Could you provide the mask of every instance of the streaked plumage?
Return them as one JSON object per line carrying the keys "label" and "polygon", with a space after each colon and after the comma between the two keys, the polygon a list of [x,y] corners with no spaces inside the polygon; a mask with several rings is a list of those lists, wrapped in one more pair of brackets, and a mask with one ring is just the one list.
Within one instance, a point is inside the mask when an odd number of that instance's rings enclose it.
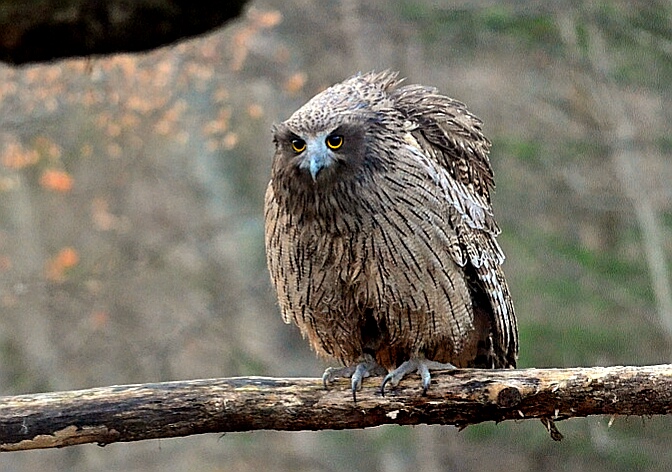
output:
{"label": "streaked plumage", "polygon": [[364,376],[383,370],[393,373],[385,379],[395,385],[406,373],[420,369],[425,389],[429,386],[429,369],[446,362],[458,367],[515,368],[518,349],[517,329],[513,306],[501,266],[504,256],[495,238],[500,233],[489,202],[493,176],[488,157],[490,144],[481,131],[481,122],[460,103],[438,93],[434,88],[417,85],[401,86],[396,73],[384,72],[357,75],[320,93],[273,130],[276,149],[265,204],[267,261],[284,321],[295,323],[319,355],[339,360],[347,368],[325,372],[325,379],[353,373],[353,395]]}

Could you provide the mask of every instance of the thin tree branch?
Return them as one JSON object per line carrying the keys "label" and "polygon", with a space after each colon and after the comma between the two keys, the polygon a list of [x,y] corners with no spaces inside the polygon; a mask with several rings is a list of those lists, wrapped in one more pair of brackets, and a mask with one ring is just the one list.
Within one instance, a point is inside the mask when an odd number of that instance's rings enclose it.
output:
{"label": "thin tree branch", "polygon": [[0,397],[0,451],[13,451],[91,443],[104,444],[197,434],[260,430],[314,430],[362,428],[388,424],[447,424],[462,427],[483,422],[540,418],[557,439],[554,421],[593,415],[659,415],[672,413],[672,365],[637,367],[604,367],[561,369],[491,370],[459,370],[435,374],[428,396],[421,396],[419,379],[411,377],[383,397],[379,394],[380,379],[367,379],[356,403],[352,399],[348,380],[341,380],[326,391],[320,379],[299,378],[287,379],[255,377],[214,379],[106,387],[75,391]]}

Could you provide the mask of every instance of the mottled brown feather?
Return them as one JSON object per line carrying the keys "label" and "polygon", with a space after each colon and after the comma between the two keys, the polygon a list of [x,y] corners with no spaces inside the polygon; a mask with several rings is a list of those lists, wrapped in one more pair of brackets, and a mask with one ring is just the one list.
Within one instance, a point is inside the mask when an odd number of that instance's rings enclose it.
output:
{"label": "mottled brown feather", "polygon": [[[318,94],[273,131],[276,149],[265,205],[267,261],[284,321],[295,323],[317,353],[351,365],[370,355],[389,371],[412,357],[422,357],[459,366],[515,367],[518,349],[517,329],[513,306],[501,266],[504,256],[496,240],[499,230],[490,206],[490,192],[494,184],[488,154],[490,143],[481,132],[481,123],[460,103],[438,93],[435,89],[416,85],[402,86],[394,72],[359,74]],[[305,167],[308,151],[297,153],[291,149],[291,141],[298,138],[317,146],[332,132],[344,137],[342,149],[327,152],[329,160],[314,179]]]}

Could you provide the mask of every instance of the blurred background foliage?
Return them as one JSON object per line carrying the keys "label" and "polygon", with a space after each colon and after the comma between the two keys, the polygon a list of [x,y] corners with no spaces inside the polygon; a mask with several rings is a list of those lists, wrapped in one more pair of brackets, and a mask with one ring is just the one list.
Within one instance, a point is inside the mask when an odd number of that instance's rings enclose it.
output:
{"label": "blurred background foliage", "polygon": [[[590,2],[381,0],[255,0],[241,20],[212,35],[142,55],[122,55],[19,68],[0,67],[0,389],[3,395],[128,383],[239,375],[319,376],[327,364],[315,358],[293,327],[282,325],[264,263],[262,207],[272,152],[270,129],[319,90],[358,71],[396,69],[411,82],[427,83],[462,101],[482,120],[493,143],[491,159],[496,172],[495,210],[503,230],[501,240],[508,257],[505,267],[516,303],[521,333],[520,368],[669,363],[672,351],[672,297],[670,293],[669,256],[672,251],[672,133],[672,4],[663,0]],[[573,419],[558,424],[567,439],[554,444],[538,422],[478,425],[459,433],[454,427],[382,427],[364,431],[228,434],[98,447],[90,446],[2,455],[0,470],[269,470],[487,470],[672,470],[670,418]]]}

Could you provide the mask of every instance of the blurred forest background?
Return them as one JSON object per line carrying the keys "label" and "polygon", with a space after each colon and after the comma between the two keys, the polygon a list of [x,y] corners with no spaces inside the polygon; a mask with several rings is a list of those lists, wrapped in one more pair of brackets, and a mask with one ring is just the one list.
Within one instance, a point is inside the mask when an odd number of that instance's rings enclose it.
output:
{"label": "blurred forest background", "polygon": [[[144,55],[122,55],[0,70],[0,395],[122,384],[226,376],[319,376],[327,365],[313,356],[295,328],[282,324],[268,278],[263,251],[263,194],[270,175],[272,123],[283,120],[316,92],[358,71],[396,69],[412,83],[424,83],[462,101],[482,120],[493,143],[491,158],[496,174],[495,212],[504,231],[500,239],[508,257],[505,268],[516,303],[521,333],[520,368],[667,363],[672,358],[672,301],[669,262],[672,246],[672,3],[663,0],[590,2],[385,0],[255,0],[241,19],[216,33]],[[285,433],[263,432],[203,436],[137,443],[1,454],[0,471],[70,470],[313,471],[485,470],[672,471],[671,418],[596,418],[559,422],[565,441],[555,444],[538,422],[487,424],[467,428],[390,426],[358,431]]]}

